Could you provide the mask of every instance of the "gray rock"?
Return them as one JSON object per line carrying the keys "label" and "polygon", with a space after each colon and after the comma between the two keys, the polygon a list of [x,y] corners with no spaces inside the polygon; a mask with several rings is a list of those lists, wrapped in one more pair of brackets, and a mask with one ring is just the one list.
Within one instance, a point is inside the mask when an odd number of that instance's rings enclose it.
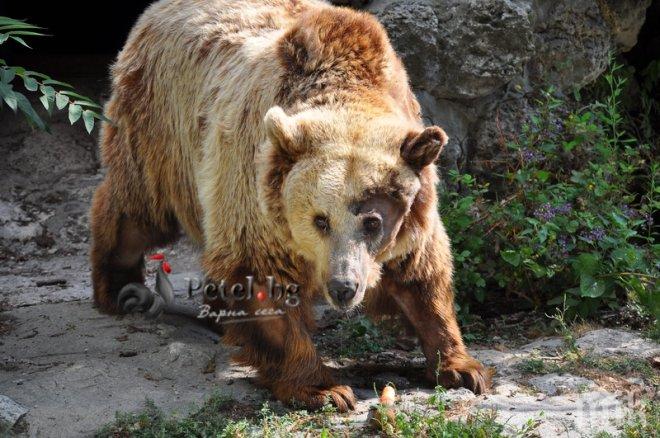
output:
{"label": "gray rock", "polygon": [[485,366],[496,367],[505,367],[515,362],[516,357],[513,353],[500,351],[491,349],[480,349],[478,350],[470,350],[470,353],[477,359],[482,362]]}
{"label": "gray rock", "polygon": [[425,124],[441,126],[448,135],[449,139],[440,157],[441,169],[457,169],[462,167],[466,162],[468,154],[468,141],[472,128],[471,124],[476,117],[471,107],[462,103],[446,99],[437,99],[430,93],[422,90],[417,93],[418,100],[424,114]]}
{"label": "gray rock", "polygon": [[583,392],[597,388],[597,385],[592,380],[569,374],[564,374],[560,375],[555,373],[534,377],[529,380],[529,382],[534,388],[543,393],[550,396],[566,394],[568,393]]}
{"label": "gray rock", "polygon": [[461,1],[457,0],[423,0],[403,2],[391,0],[385,0],[372,3],[368,9],[380,19],[386,28],[396,49],[401,56],[417,89],[426,90],[438,98],[472,98],[488,95],[522,72],[524,64],[530,57],[533,49],[529,2],[518,0]]}
{"label": "gray rock", "polygon": [[599,329],[587,333],[578,339],[576,343],[579,348],[598,356],[605,356],[613,354],[621,354],[635,357],[648,358],[660,354],[660,344],[643,338],[637,334],[622,330],[614,329]]}
{"label": "gray rock", "polygon": [[613,48],[610,30],[602,15],[597,0],[583,0],[579,1],[565,0],[541,0],[535,3],[534,14],[534,35],[536,50],[528,68],[532,80],[540,86],[552,84],[562,89],[573,87],[580,87],[596,79],[606,68],[609,51]]}
{"label": "gray rock", "polygon": [[7,396],[0,395],[0,431],[13,429],[23,418],[28,412],[28,410]]}
{"label": "gray rock", "polygon": [[494,382],[492,389],[492,394],[509,397],[511,397],[524,390],[520,385],[510,380],[501,379]]}
{"label": "gray rock", "polygon": [[451,403],[462,402],[469,402],[475,400],[476,396],[473,392],[468,389],[464,388],[458,389],[450,389],[442,394],[442,399],[447,402]]}
{"label": "gray rock", "polygon": [[637,44],[637,38],[640,30],[646,19],[646,11],[653,1],[649,0],[606,0],[600,3],[601,12],[609,26],[615,42],[621,51],[628,51]]}
{"label": "gray rock", "polygon": [[540,90],[552,85],[562,91],[586,85],[596,79],[606,68],[609,52],[616,46],[627,51],[633,46],[644,20],[649,0],[579,0],[410,0],[374,0],[365,8],[383,23],[395,48],[405,64],[427,123],[439,125],[447,131],[450,139],[440,159],[441,171],[466,168],[478,176],[500,173],[504,165],[510,161],[511,151],[505,146],[508,140],[517,137],[533,106],[528,99]]}
{"label": "gray rock", "polygon": [[472,145],[470,152],[468,165],[471,173],[477,176],[483,176],[489,179],[491,175],[501,173],[511,164],[511,151],[506,144],[515,140],[523,125],[529,122],[533,113],[533,107],[527,98],[518,97],[513,90],[501,97],[499,101],[495,102],[488,108],[484,110],[481,120],[477,123],[472,133]]}
{"label": "gray rock", "polygon": [[525,352],[530,352],[553,353],[564,348],[565,346],[563,339],[556,337],[548,338],[539,339],[523,346],[521,350]]}
{"label": "gray rock", "polygon": [[590,391],[580,394],[572,394],[564,396],[547,397],[542,399],[531,395],[518,394],[514,397],[499,395],[487,395],[475,405],[477,408],[496,411],[497,421],[505,425],[506,432],[515,435],[527,426],[530,419],[536,420],[537,424],[534,436],[553,438],[558,436],[567,437],[575,437],[594,436],[600,432],[606,432],[614,436],[618,435],[617,425],[623,421],[630,411],[626,404],[614,394],[601,391]]}

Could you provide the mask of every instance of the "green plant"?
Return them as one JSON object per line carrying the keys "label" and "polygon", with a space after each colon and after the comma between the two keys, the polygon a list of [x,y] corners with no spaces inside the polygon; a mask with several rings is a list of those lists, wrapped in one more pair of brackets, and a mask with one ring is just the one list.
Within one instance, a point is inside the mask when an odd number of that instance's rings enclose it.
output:
{"label": "green plant", "polygon": [[[630,414],[622,426],[622,430],[618,437],[622,438],[657,438],[660,434],[660,403],[653,400],[647,400],[642,403],[641,408]],[[612,434],[606,432],[602,432],[596,435],[597,438],[613,438]]]}
{"label": "green plant", "polygon": [[396,408],[393,412],[391,407],[379,405],[377,409],[376,418],[384,435],[394,437],[417,437],[452,438],[456,437],[469,438],[492,438],[508,436],[517,437],[533,436],[538,423],[531,418],[521,430],[510,430],[505,433],[504,426],[496,420],[496,413],[492,411],[481,411],[468,415],[465,419],[455,420],[448,418],[449,407],[442,387],[437,387],[435,392],[428,400],[429,409],[420,409],[416,408],[408,409]]}
{"label": "green plant", "polygon": [[660,403],[657,401],[646,401],[642,407],[642,409],[632,415],[623,427],[622,437],[627,438],[658,437],[660,434]]}
{"label": "green plant", "polygon": [[[23,67],[8,65],[4,59],[0,59],[0,110],[3,102],[14,112],[21,111],[30,125],[39,129],[48,131],[48,126],[35,110],[26,96],[17,90],[16,82],[20,79],[26,91],[40,93],[39,100],[50,115],[55,108],[61,110],[68,108],[69,122],[73,124],[82,118],[86,129],[90,134],[93,129],[96,120],[107,120],[102,114],[101,107],[90,99],[75,92],[70,84],[53,79],[45,74],[28,70]],[[11,18],[0,16],[0,45],[12,40],[30,49],[23,37],[44,36],[41,32],[42,28]]]}
{"label": "green plant", "polygon": [[136,413],[117,413],[115,421],[107,425],[96,433],[95,437],[139,437],[143,438],[188,437],[269,437],[292,436],[298,433],[309,435],[330,437],[331,425],[328,418],[336,412],[330,405],[319,412],[293,411],[276,414],[266,402],[260,410],[256,410],[215,392],[202,406],[186,416],[166,415],[151,401],[147,400],[144,409]]}
{"label": "green plant", "polygon": [[535,111],[523,126],[521,134],[506,145],[513,156],[504,173],[492,177],[498,182],[496,190],[469,175],[450,172],[450,185],[459,189],[445,191],[441,196],[441,214],[452,240],[456,263],[456,283],[461,310],[465,311],[471,302],[484,302],[488,297],[486,291],[518,296],[536,307],[567,305],[566,317],[587,316],[602,306],[616,308],[627,300],[637,303],[656,321],[660,315],[660,290],[657,284],[660,254],[653,218],[660,206],[660,165],[654,157],[654,145],[635,139],[621,110],[621,95],[627,82],[620,74],[621,66],[612,61],[604,77],[607,94],[604,98],[574,109],[552,88],[542,94]]}
{"label": "green plant", "polygon": [[330,330],[324,331],[323,336],[325,340],[321,342],[336,354],[343,357],[361,357],[368,353],[379,353],[394,345],[395,340],[391,333],[382,324],[374,323],[370,319],[363,315],[359,315],[346,319],[339,320],[337,326]]}
{"label": "green plant", "polygon": [[581,352],[577,346],[577,342],[573,333],[566,320],[567,305],[566,300],[566,296],[564,296],[563,307],[556,309],[555,314],[548,316],[557,323],[559,333],[561,334],[567,349],[567,354],[568,354],[575,358],[579,358],[581,356]]}
{"label": "green plant", "polygon": [[554,361],[545,360],[540,358],[531,357],[531,358],[524,359],[516,365],[516,368],[523,373],[528,374],[535,374],[537,375],[553,373],[562,373],[566,371],[566,367]]}

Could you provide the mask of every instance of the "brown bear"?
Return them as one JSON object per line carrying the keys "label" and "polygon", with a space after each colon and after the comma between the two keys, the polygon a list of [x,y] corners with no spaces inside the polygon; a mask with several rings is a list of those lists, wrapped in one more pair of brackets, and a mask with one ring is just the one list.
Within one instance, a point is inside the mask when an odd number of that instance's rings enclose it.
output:
{"label": "brown bear", "polygon": [[[313,303],[320,296],[344,311],[361,305],[368,314],[402,313],[418,334],[427,362],[426,376],[431,383],[483,392],[488,384],[488,372],[466,352],[454,311],[450,243],[437,210],[435,161],[448,138],[439,127],[423,127],[418,104],[410,88],[407,75],[382,26],[369,14],[332,6],[318,0],[162,0],[149,7],[136,24],[112,68],[113,92],[105,111],[111,122],[104,125],[100,145],[107,175],[95,193],[91,215],[93,241],[91,254],[94,300],[101,312],[118,313],[117,296],[124,284],[143,281],[145,251],[174,241],[182,230],[203,248],[203,269],[208,279],[234,284],[251,275],[259,285],[271,274],[282,284],[299,284],[300,305],[286,308],[284,315],[224,325],[224,341],[242,346],[236,360],[257,368],[260,379],[280,400],[300,402],[313,409],[330,400],[342,411],[353,408],[355,400],[350,387],[339,385],[316,351],[309,334],[314,330]],[[233,299],[212,301],[213,309],[242,309],[248,313],[282,303]]]}

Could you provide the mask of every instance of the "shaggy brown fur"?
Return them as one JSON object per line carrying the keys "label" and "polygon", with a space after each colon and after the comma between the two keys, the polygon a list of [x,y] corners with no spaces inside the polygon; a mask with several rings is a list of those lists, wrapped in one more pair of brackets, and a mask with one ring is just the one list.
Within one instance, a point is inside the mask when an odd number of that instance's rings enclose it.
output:
{"label": "shaggy brown fur", "polygon": [[[297,400],[312,408],[321,407],[328,397],[343,411],[354,407],[352,389],[338,384],[317,354],[309,334],[314,330],[313,301],[322,296],[333,302],[326,286],[333,277],[355,280],[355,297],[345,304],[351,307],[363,303],[372,314],[395,308],[404,314],[418,333],[427,359],[427,378],[450,387],[465,386],[479,393],[487,388],[488,372],[465,351],[453,308],[452,263],[449,241],[437,211],[435,161],[447,137],[438,127],[424,128],[404,69],[381,26],[371,15],[334,7],[315,0],[163,0],[152,5],[139,20],[113,67],[113,95],[105,110],[113,123],[104,125],[100,148],[108,173],[95,195],[91,212],[93,242],[91,257],[95,304],[104,312],[117,313],[117,293],[126,283],[143,281],[143,256],[146,250],[175,240],[181,228],[203,248],[203,267],[208,278],[233,284],[252,274],[261,288],[269,274],[282,283],[298,283],[302,300],[298,307],[285,307],[280,301],[211,301],[213,309],[240,309],[250,313],[273,306],[287,311],[284,316],[225,325],[225,341],[243,347],[236,360],[256,368],[262,381],[281,401]],[[370,220],[372,235],[364,230]]]}

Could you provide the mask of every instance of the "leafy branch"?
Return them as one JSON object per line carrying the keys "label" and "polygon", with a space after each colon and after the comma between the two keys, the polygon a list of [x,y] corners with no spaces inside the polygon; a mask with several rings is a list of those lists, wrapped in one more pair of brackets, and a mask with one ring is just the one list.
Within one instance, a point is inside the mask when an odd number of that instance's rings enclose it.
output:
{"label": "leafy branch", "polygon": [[[30,125],[41,130],[50,131],[47,123],[39,116],[26,96],[16,89],[17,78],[22,79],[23,86],[28,92],[40,92],[39,100],[50,116],[55,108],[59,110],[68,109],[69,120],[72,125],[82,119],[88,133],[92,132],[96,120],[109,121],[102,113],[102,107],[89,98],[75,92],[73,85],[53,79],[47,75],[16,66],[9,66],[4,59],[0,59],[0,109],[5,104],[16,113],[19,109],[23,113]],[[30,36],[46,36],[40,32],[41,28],[22,21],[0,16],[0,46],[11,39],[26,47],[31,48],[22,37]]]}

